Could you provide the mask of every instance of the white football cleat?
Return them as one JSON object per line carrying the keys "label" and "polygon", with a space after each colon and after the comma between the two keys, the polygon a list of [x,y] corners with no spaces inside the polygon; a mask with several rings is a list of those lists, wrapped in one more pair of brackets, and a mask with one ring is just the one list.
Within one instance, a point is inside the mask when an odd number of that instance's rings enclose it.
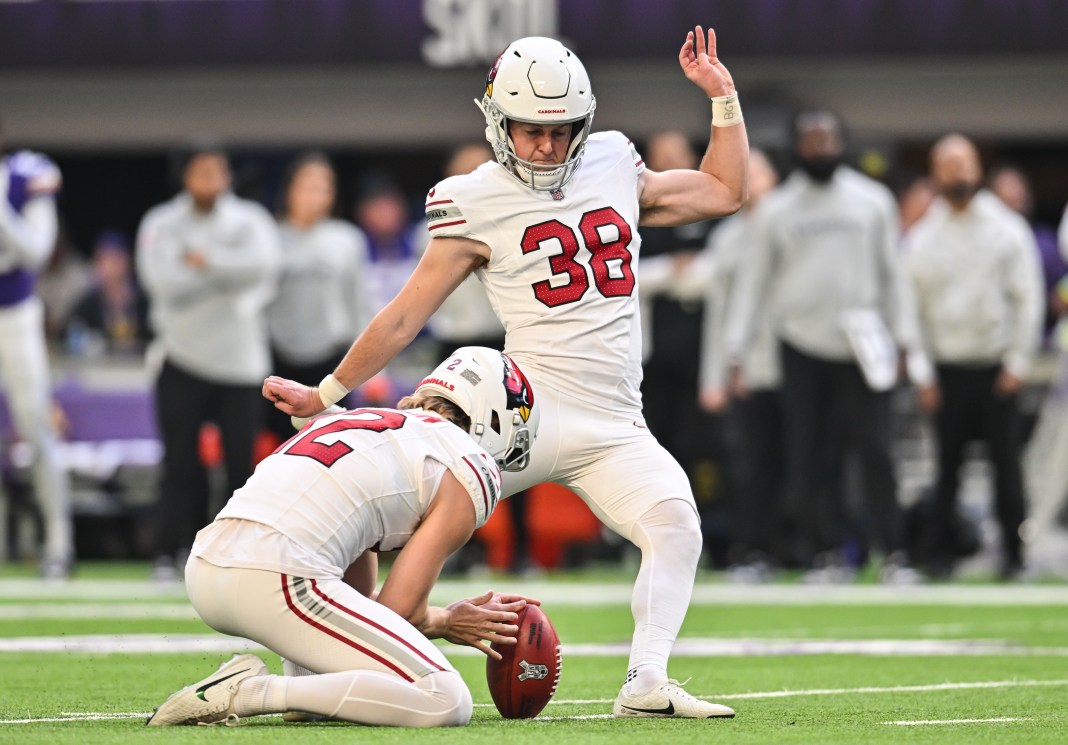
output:
{"label": "white football cleat", "polygon": [[678,681],[671,679],[642,694],[628,694],[624,685],[613,706],[613,716],[618,717],[692,718],[733,718],[736,712],[729,707],[700,700],[684,690]]}
{"label": "white football cleat", "polygon": [[234,655],[231,660],[222,664],[214,674],[173,694],[152,713],[146,722],[147,726],[165,726],[227,723],[236,724],[238,720],[232,705],[239,686],[245,679],[269,674],[269,670],[260,658],[252,654]]}

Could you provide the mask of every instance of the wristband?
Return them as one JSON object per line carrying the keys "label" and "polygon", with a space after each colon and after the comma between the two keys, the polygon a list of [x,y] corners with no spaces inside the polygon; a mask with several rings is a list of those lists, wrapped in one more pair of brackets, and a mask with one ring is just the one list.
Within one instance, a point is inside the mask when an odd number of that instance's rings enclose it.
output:
{"label": "wristband", "polygon": [[712,107],[712,125],[718,127],[728,127],[735,126],[742,123],[743,119],[741,110],[738,101],[737,94],[729,94],[731,95],[711,97]]}
{"label": "wristband", "polygon": [[335,378],[333,374],[329,374],[322,379],[318,386],[318,394],[325,408],[327,408],[346,397],[351,390],[344,386]]}

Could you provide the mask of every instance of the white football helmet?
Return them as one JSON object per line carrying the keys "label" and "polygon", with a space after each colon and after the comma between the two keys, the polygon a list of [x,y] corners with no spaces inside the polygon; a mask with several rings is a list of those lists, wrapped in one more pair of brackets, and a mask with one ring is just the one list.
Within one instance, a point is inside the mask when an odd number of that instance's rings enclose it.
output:
{"label": "white football helmet", "polygon": [[[513,42],[499,56],[488,74],[485,95],[481,101],[475,101],[487,120],[486,138],[492,146],[497,160],[509,173],[534,190],[549,191],[561,189],[573,176],[581,159],[590,130],[596,104],[586,70],[577,57],[557,40],[544,37],[527,37]],[[555,125],[568,123],[572,125],[571,140],[564,163],[550,169],[518,157],[508,130],[508,121]]]}
{"label": "white football helmet", "polygon": [[415,392],[436,395],[451,401],[461,408],[471,419],[470,436],[494,458],[501,471],[520,471],[529,464],[529,451],[536,437],[540,415],[540,407],[536,406],[532,388],[526,377],[510,358],[499,351],[484,347],[463,347],[456,350],[417,386]]}

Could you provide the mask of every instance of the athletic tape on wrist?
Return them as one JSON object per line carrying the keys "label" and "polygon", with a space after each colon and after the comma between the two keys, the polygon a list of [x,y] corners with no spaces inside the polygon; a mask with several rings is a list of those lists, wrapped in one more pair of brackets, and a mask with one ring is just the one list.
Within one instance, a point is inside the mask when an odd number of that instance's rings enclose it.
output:
{"label": "athletic tape on wrist", "polygon": [[344,386],[335,378],[333,374],[329,374],[322,379],[318,386],[318,394],[325,408],[328,408],[334,404],[347,396],[350,390]]}
{"label": "athletic tape on wrist", "polygon": [[718,127],[728,127],[735,126],[742,123],[743,119],[739,101],[736,93],[731,95],[712,97],[712,125]]}

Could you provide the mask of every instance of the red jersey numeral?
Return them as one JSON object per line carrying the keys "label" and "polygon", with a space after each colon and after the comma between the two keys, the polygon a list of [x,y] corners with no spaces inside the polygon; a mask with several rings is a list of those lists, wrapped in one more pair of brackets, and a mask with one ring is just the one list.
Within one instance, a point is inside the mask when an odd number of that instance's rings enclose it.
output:
{"label": "red jersey numeral", "polygon": [[[587,247],[592,255],[590,266],[593,272],[596,286],[605,297],[628,296],[633,292],[635,280],[631,265],[632,256],[628,249],[632,239],[632,227],[613,209],[609,207],[584,214],[579,227]],[[619,277],[612,277],[610,262],[618,262]],[[606,241],[602,239],[602,228],[608,236],[615,232],[615,238]]]}
{"label": "red jersey numeral", "polygon": [[[628,249],[633,237],[631,226],[610,206],[583,214],[578,227],[585,246],[591,255],[589,262],[596,288],[605,297],[628,296],[634,291],[635,279],[631,266],[632,255]],[[590,285],[587,267],[575,260],[580,246],[575,230],[557,220],[550,220],[527,228],[520,243],[524,254],[540,250],[550,241],[558,241],[562,251],[549,257],[549,266],[554,277],[567,277],[566,282],[555,286],[547,279],[532,284],[535,297],[549,308],[576,302],[584,296]]]}
{"label": "red jersey numeral", "polygon": [[354,449],[340,439],[328,444],[319,440],[329,435],[349,430],[365,430],[376,432],[399,429],[405,424],[406,416],[398,411],[371,409],[359,409],[348,413],[346,417],[317,428],[306,428],[282,445],[277,452],[289,455],[309,457],[328,468]]}

